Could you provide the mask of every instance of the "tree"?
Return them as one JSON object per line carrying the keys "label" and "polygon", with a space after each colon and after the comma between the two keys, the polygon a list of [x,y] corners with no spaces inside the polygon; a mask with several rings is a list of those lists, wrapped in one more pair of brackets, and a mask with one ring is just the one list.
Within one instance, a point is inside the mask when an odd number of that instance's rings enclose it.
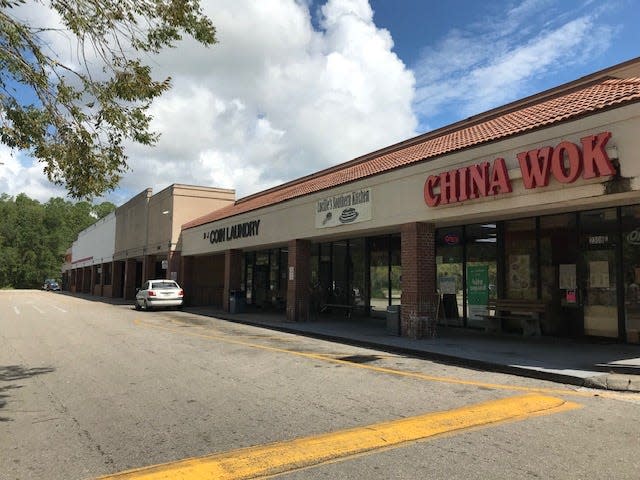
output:
{"label": "tree", "polygon": [[99,219],[100,219],[115,211],[116,207],[114,203],[108,202],[102,202],[101,204],[93,206],[92,213]]}
{"label": "tree", "polygon": [[96,222],[96,217],[101,218],[115,209],[114,205],[108,202],[97,205],[93,205],[85,201],[73,203],[60,198],[52,198],[44,205],[22,193],[14,198],[2,193],[0,199],[0,288],[10,287],[19,288],[38,288],[45,278],[58,278],[67,248],[74,242],[80,232]]}
{"label": "tree", "polygon": [[[152,101],[170,87],[170,78],[157,80],[152,77],[150,67],[140,60],[174,46],[186,33],[207,47],[215,43],[215,29],[210,20],[202,13],[199,0],[0,0],[0,141],[13,148],[26,151],[44,164],[44,170],[51,182],[65,186],[72,198],[90,198],[115,188],[128,167],[123,142],[130,141],[153,146],[159,135],[149,130],[151,117],[146,113]],[[36,25],[21,19],[27,8],[49,7],[60,17],[62,28]],[[56,34],[68,35],[70,43],[75,42],[76,58],[68,61],[61,60],[60,53],[51,51],[51,37]]]}

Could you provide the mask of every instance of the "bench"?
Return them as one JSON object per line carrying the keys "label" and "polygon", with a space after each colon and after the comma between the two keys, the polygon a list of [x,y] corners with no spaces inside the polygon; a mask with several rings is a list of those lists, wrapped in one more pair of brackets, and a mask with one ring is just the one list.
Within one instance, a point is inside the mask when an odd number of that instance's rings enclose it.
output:
{"label": "bench", "polygon": [[519,322],[522,329],[523,336],[541,336],[541,328],[540,324],[541,316],[545,314],[547,310],[547,303],[535,300],[513,299],[496,299],[490,300],[487,306],[487,314],[482,316],[486,321],[485,331],[496,332],[502,332],[502,320],[513,320]]}
{"label": "bench", "polygon": [[343,310],[345,311],[345,315],[347,318],[351,318],[352,311],[356,307],[352,305],[340,304],[325,303],[320,306],[320,312],[322,313],[326,311],[327,310],[334,309]]}

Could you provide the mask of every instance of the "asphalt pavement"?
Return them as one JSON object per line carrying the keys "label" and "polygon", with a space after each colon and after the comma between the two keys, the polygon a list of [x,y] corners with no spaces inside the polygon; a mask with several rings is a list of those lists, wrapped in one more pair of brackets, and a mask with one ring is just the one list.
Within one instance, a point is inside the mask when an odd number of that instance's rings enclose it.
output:
{"label": "asphalt pavement", "polygon": [[417,339],[398,336],[388,332],[385,319],[355,318],[321,316],[316,320],[308,322],[287,322],[284,313],[250,312],[233,314],[209,307],[185,307],[185,312],[302,335],[408,355],[481,370],[488,370],[586,387],[620,391],[640,392],[640,345],[628,344],[599,339],[571,339],[548,337],[524,337],[516,335],[491,335],[472,329],[438,326],[434,337]]}
{"label": "asphalt pavement", "polygon": [[[452,327],[438,326],[434,337],[417,339],[402,337],[389,332],[385,319],[357,318],[347,318],[343,316],[321,316],[309,322],[288,322],[284,313],[253,311],[238,313],[229,313],[213,307],[185,307],[183,311],[205,317],[210,317],[317,338],[407,355],[480,370],[487,370],[585,387],[619,391],[640,392],[640,345],[621,343],[615,340],[583,338],[577,339],[549,337],[524,337],[512,334],[508,335],[487,334],[477,330]],[[75,294],[77,296],[108,303],[133,303],[128,301]]]}

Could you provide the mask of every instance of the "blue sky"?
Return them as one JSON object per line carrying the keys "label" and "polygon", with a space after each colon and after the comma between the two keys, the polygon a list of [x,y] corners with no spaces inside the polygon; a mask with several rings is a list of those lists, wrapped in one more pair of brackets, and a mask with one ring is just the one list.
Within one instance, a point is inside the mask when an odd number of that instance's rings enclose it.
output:
{"label": "blue sky", "polygon": [[[466,0],[431,1],[405,0],[392,1],[371,0],[376,25],[388,29],[393,35],[395,52],[417,75],[417,88],[426,87],[425,95],[429,93],[428,80],[420,76],[432,61],[439,68],[443,62],[437,58],[439,54],[459,54],[464,47],[469,47],[467,61],[449,73],[455,81],[504,62],[504,69],[518,66],[522,70],[507,84],[508,88],[498,102],[477,103],[482,107],[495,107],[559,85],[640,55],[640,2],[635,0],[587,1],[571,0],[493,1],[489,2]],[[478,113],[486,109],[473,110],[473,96],[462,92],[454,100],[441,103],[435,113],[415,102],[414,109],[420,120],[421,131],[449,124],[466,117],[459,112]],[[556,55],[549,54],[531,57],[528,67],[514,58],[528,47],[535,52],[535,45],[556,33],[558,44],[548,44],[558,50]],[[580,32],[587,31],[591,37],[587,43],[583,37],[572,46],[569,38],[560,33],[573,27]]]}
{"label": "blue sky", "polygon": [[[640,0],[593,1],[589,0],[500,0],[488,2],[464,0],[430,1],[406,0],[203,0],[202,5],[217,27],[219,43],[208,51],[189,40],[152,60],[156,75],[173,77],[173,89],[152,105],[153,128],[163,136],[155,149],[128,145],[129,169],[118,189],[102,198],[120,204],[149,186],[156,192],[174,182],[236,189],[238,198],[266,189],[510,102],[640,56]],[[24,154],[0,148],[0,191],[12,195],[23,192],[42,201],[65,194],[64,189],[52,186],[42,174],[42,166]],[[28,2],[22,11],[40,24],[52,20],[50,15]],[[47,38],[52,48],[67,49],[68,38]]]}

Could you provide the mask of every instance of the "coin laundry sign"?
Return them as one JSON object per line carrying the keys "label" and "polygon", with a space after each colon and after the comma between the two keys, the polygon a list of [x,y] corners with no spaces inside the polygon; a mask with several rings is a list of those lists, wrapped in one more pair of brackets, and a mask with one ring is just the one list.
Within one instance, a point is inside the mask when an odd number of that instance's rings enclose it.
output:
{"label": "coin laundry sign", "polygon": [[220,243],[232,240],[256,236],[259,234],[260,219],[241,223],[228,227],[216,228],[209,231],[205,231],[203,234],[203,239],[208,240],[212,244]]}
{"label": "coin laundry sign", "polygon": [[[561,142],[554,148],[548,146],[519,153],[517,157],[522,175],[523,182],[526,189],[533,189],[547,186],[552,175],[558,182],[567,184],[575,182],[581,175],[584,180],[615,175],[616,171],[606,151],[606,145],[611,136],[611,132],[603,132],[598,134],[582,138],[579,144],[566,141]],[[486,162],[429,176],[424,184],[424,199],[427,205],[431,207],[512,192],[512,187],[504,159],[496,158],[492,164]]]}
{"label": "coin laundry sign", "polygon": [[315,222],[316,228],[325,228],[371,220],[372,216],[371,207],[371,189],[362,189],[321,199],[316,202]]}

